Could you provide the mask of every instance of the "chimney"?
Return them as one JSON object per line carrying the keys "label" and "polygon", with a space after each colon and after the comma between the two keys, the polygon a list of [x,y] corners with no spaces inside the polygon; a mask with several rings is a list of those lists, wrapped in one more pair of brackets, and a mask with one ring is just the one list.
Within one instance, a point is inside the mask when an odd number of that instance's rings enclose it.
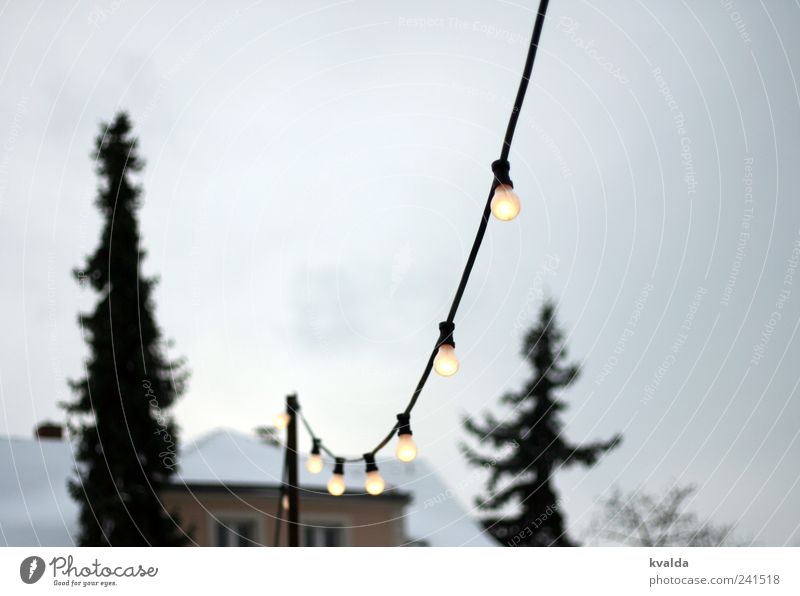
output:
{"label": "chimney", "polygon": [[40,424],[36,427],[34,432],[35,438],[40,440],[45,439],[50,439],[61,440],[63,437],[63,427],[59,424],[49,422],[45,422]]}

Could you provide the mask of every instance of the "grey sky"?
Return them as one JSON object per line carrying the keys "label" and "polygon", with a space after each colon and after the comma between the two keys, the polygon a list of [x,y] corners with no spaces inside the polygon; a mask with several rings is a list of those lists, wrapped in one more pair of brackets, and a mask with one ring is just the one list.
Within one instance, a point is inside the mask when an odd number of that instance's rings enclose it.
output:
{"label": "grey sky", "polygon": [[[99,125],[121,107],[130,111],[146,162],[142,219],[148,273],[161,275],[157,318],[193,371],[190,390],[175,411],[186,437],[223,425],[245,430],[269,421],[294,389],[326,442],[341,452],[360,453],[376,444],[406,402],[449,305],[474,234],[521,70],[536,2],[276,3],[37,3],[13,1],[0,8],[0,327],[0,432],[26,436],[38,420],[63,417],[56,403],[68,397],[66,378],[79,376],[84,349],[75,314],[94,300],[78,290],[69,273],[97,243],[100,222],[92,203],[96,181],[89,153]],[[676,480],[700,485],[693,507],[721,521],[737,521],[742,534],[762,544],[800,544],[798,317],[800,311],[797,267],[800,99],[793,69],[800,59],[800,5],[786,1],[600,3],[552,0],[532,83],[509,160],[523,210],[513,223],[492,222],[456,322],[461,371],[454,378],[432,378],[414,415],[419,448],[468,504],[480,487],[457,454],[461,413],[477,413],[529,374],[519,355],[521,329],[531,321],[545,292],[556,297],[573,357],[586,364],[581,381],[568,393],[567,434],[578,442],[624,432],[625,444],[587,473],[580,469],[559,476],[572,530],[580,537],[594,500],[613,484],[659,490]]]}

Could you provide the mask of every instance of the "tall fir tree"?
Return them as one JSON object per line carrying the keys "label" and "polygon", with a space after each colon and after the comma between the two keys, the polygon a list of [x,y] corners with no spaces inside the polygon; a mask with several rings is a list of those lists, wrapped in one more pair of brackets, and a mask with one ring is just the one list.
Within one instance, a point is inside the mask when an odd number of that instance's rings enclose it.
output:
{"label": "tall fir tree", "polygon": [[90,350],[83,379],[71,383],[76,398],[65,406],[71,418],[70,430],[76,441],[77,477],[70,482],[70,493],[80,504],[80,544],[90,546],[176,546],[186,541],[174,518],[166,512],[159,499],[159,491],[175,471],[178,429],[167,411],[184,390],[187,377],[183,360],[170,361],[165,354],[161,334],[155,319],[152,295],[157,279],[141,276],[140,264],[145,254],[141,249],[137,213],[141,205],[141,189],[131,178],[143,168],[127,113],[118,113],[112,123],[101,127],[94,154],[100,179],[96,204],[104,220],[100,245],[87,259],[84,269],[73,272],[82,286],[88,283],[100,297],[93,312],[79,315],[79,321]]}
{"label": "tall fir tree", "polygon": [[543,306],[538,321],[524,338],[522,354],[532,367],[533,375],[520,391],[505,393],[500,402],[513,410],[501,420],[487,413],[482,425],[467,417],[464,421],[465,429],[478,440],[483,451],[495,451],[495,456],[486,456],[464,444],[460,446],[470,464],[488,469],[487,495],[477,499],[480,508],[495,513],[484,520],[485,527],[499,543],[509,546],[570,546],[574,544],[565,531],[562,500],[557,496],[552,475],[559,469],[578,464],[593,465],[600,456],[617,445],[622,440],[618,434],[606,442],[595,442],[580,446],[570,444],[564,436],[559,414],[566,406],[557,394],[574,383],[579,373],[579,367],[565,362],[567,355],[562,333],[555,321],[555,305],[548,300]]}

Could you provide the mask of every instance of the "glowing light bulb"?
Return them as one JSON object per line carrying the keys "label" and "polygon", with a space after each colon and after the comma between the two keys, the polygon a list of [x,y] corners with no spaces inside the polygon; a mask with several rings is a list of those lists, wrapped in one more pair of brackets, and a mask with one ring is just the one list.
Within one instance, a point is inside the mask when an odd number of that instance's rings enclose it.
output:
{"label": "glowing light bulb", "polygon": [[414,442],[411,434],[400,434],[398,437],[398,441],[396,451],[396,455],[399,460],[405,462],[411,462],[417,457],[417,448]]}
{"label": "glowing light bulb", "polygon": [[372,495],[379,495],[384,491],[385,483],[377,470],[367,473],[365,483],[365,488],[368,493]]}
{"label": "glowing light bulb", "polygon": [[289,499],[288,495],[284,495],[282,498],[282,507],[284,511],[288,511],[289,509]]}
{"label": "glowing light bulb", "polygon": [[434,360],[434,369],[439,375],[447,377],[454,375],[459,370],[459,362],[455,352],[454,346],[447,344],[442,344],[439,348],[436,356]]}
{"label": "glowing light bulb", "polygon": [[499,184],[496,188],[490,205],[492,213],[496,218],[502,221],[510,221],[517,217],[520,211],[520,200],[517,194],[513,191],[513,187],[507,184]]}
{"label": "glowing light bulb", "polygon": [[274,427],[279,430],[285,429],[289,424],[291,417],[287,412],[282,412],[274,417],[273,422]]}
{"label": "glowing light bulb", "polygon": [[330,494],[334,496],[340,496],[346,491],[346,485],[344,479],[344,458],[339,457],[335,458],[335,463],[332,477],[328,483],[327,488]]}
{"label": "glowing light bulb", "polygon": [[346,490],[346,486],[343,474],[338,474],[334,473],[331,478],[327,485],[328,492],[334,496],[339,496],[343,494]]}
{"label": "glowing light bulb", "polygon": [[309,473],[313,474],[317,474],[321,472],[323,468],[323,461],[320,455],[312,453],[308,458],[306,464],[306,468]]}

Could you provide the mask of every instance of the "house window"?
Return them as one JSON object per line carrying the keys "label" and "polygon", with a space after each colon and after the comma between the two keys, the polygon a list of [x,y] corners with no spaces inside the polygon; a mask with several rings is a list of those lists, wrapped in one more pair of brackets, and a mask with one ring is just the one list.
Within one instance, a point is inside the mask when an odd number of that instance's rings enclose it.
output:
{"label": "house window", "polygon": [[220,547],[246,547],[258,545],[258,525],[257,520],[253,519],[237,518],[232,519],[218,517],[213,523],[213,545]]}
{"label": "house window", "polygon": [[345,528],[339,524],[328,522],[304,522],[307,524],[303,528],[303,542],[304,546],[313,547],[332,547],[345,546]]}

